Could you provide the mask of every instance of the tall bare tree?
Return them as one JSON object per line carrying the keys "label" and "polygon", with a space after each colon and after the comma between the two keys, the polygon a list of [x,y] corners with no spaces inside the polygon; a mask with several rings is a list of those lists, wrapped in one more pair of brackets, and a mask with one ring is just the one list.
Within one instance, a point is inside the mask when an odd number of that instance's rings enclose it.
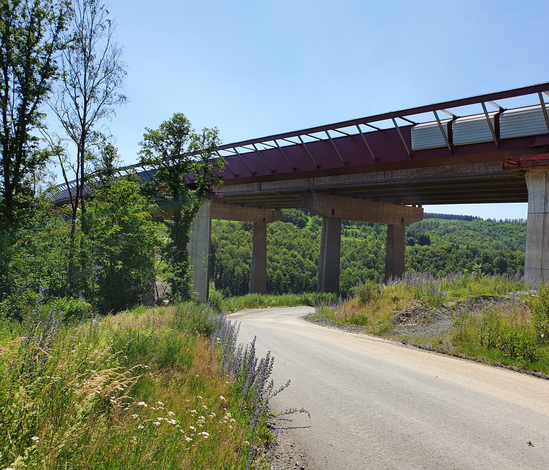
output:
{"label": "tall bare tree", "polygon": [[[112,116],[115,111],[114,107],[125,102],[127,97],[121,91],[126,72],[121,59],[121,48],[113,39],[115,27],[109,16],[109,12],[102,0],[73,0],[74,15],[72,25],[70,29],[69,46],[62,55],[62,73],[60,85],[53,107],[68,137],[76,145],[76,157],[70,166],[75,174],[75,186],[69,189],[73,223],[76,219],[78,208],[85,214],[86,163],[92,153],[91,147],[97,141],[98,133],[97,127],[101,121]],[[66,183],[67,183],[66,162],[61,162]]]}
{"label": "tall bare tree", "polygon": [[[68,137],[76,147],[75,159],[67,161],[59,158],[67,187],[72,210],[71,225],[71,240],[68,275],[69,289],[73,290],[76,271],[74,259],[76,252],[75,236],[79,208],[83,216],[83,228],[85,232],[85,201],[87,182],[87,163],[93,153],[93,145],[102,141],[100,129],[103,120],[112,117],[115,111],[115,106],[126,102],[126,97],[121,91],[126,72],[121,59],[121,48],[113,39],[115,27],[109,16],[109,12],[102,0],[73,0],[73,19],[68,39],[69,47],[65,49],[61,59],[62,71],[60,86],[52,106],[60,121]],[[80,259],[84,282],[83,286],[86,291],[85,275],[86,265],[85,249],[81,238]],[[69,186],[68,167],[74,171],[74,186]]]}

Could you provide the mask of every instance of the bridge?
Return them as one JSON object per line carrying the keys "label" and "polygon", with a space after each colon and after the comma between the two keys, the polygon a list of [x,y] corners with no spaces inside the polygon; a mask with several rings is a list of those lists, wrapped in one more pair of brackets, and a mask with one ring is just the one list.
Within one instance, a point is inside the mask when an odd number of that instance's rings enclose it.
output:
{"label": "bridge", "polygon": [[[528,202],[528,214],[525,275],[532,279],[549,280],[549,103],[549,83],[423,106],[219,146],[218,156],[226,161],[226,166],[220,173],[223,196],[206,200],[193,226],[193,234],[189,249],[194,267],[195,289],[203,302],[208,296],[208,265],[211,218],[254,222],[251,292],[266,293],[266,225],[282,218],[281,208],[307,208],[323,218],[318,285],[318,291],[335,292],[339,290],[341,219],[385,224],[388,226],[385,277],[403,276],[405,263],[405,226],[423,219],[423,205],[436,204],[497,203]],[[143,168],[140,174],[147,178],[151,172]]]}

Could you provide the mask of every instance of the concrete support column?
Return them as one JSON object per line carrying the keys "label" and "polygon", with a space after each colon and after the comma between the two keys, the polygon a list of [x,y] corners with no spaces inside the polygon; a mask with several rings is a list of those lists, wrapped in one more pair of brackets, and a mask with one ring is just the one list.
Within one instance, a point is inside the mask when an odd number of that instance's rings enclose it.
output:
{"label": "concrete support column", "polygon": [[545,281],[549,281],[549,168],[528,170],[525,175],[528,191],[528,209],[525,262],[525,276],[529,279],[534,280]]}
{"label": "concrete support column", "polygon": [[266,294],[267,292],[266,274],[267,254],[267,223],[254,223],[253,247],[251,281],[251,293]]}
{"label": "concrete support column", "polygon": [[321,248],[318,275],[318,292],[339,292],[340,263],[341,231],[341,218],[323,217],[322,228]]}
{"label": "concrete support column", "polygon": [[405,224],[392,224],[387,226],[387,240],[385,266],[385,282],[395,277],[401,278],[405,271]]}
{"label": "concrete support column", "polygon": [[202,303],[207,303],[209,296],[209,281],[208,274],[210,247],[211,225],[210,212],[211,200],[205,199],[192,225],[192,234],[187,248],[190,258],[190,263],[193,268],[193,274],[194,290],[197,294],[197,300]]}

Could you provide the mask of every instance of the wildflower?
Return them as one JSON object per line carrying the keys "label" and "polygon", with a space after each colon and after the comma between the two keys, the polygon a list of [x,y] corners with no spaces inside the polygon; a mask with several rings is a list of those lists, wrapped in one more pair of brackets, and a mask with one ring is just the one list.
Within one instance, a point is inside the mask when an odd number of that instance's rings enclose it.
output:
{"label": "wildflower", "polygon": [[152,423],[157,426],[161,424],[162,423],[156,421],[154,422]]}
{"label": "wildflower", "polygon": [[174,413],[170,411],[168,413],[169,416],[175,416],[175,413]]}
{"label": "wildflower", "polygon": [[204,431],[204,432],[198,434],[201,435],[205,438],[209,438],[209,433],[208,433]]}
{"label": "wildflower", "polygon": [[200,396],[196,396],[198,397],[196,398],[203,399],[203,397],[199,395]]}
{"label": "wildflower", "polygon": [[33,436],[31,439],[37,443],[39,443],[40,440],[37,436]]}
{"label": "wildflower", "polygon": [[177,422],[173,419],[169,420],[167,420],[167,422],[173,425],[177,424],[175,423]]}
{"label": "wildflower", "polygon": [[197,410],[194,410],[194,409],[190,411],[190,413],[195,414],[197,413]]}
{"label": "wildflower", "polygon": [[131,414],[132,418],[136,419],[140,416],[137,414],[132,414],[132,416]]}
{"label": "wildflower", "polygon": [[159,401],[156,403],[162,406],[164,406],[164,403],[160,401]]}
{"label": "wildflower", "polygon": [[194,430],[196,429],[192,426],[189,426],[189,429]]}
{"label": "wildflower", "polygon": [[141,401],[141,402],[138,403],[138,406],[142,406],[147,407],[148,405],[146,403]]}
{"label": "wildflower", "polygon": [[192,438],[187,436],[186,438],[185,436],[185,440],[188,442],[191,442],[193,439]]}
{"label": "wildflower", "polygon": [[224,396],[220,396],[220,399],[224,401],[226,400]]}
{"label": "wildflower", "polygon": [[140,424],[139,426],[138,424],[138,429],[144,429],[144,425]]}
{"label": "wildflower", "polygon": [[157,418],[158,421],[161,421],[165,418],[160,417]]}
{"label": "wildflower", "polygon": [[201,406],[207,410],[208,409],[206,405],[204,404]]}

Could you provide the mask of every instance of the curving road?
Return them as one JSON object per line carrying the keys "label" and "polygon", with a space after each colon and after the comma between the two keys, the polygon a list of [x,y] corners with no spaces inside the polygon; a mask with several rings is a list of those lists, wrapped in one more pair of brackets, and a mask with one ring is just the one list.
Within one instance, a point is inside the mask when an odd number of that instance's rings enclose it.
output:
{"label": "curving road", "polygon": [[288,416],[283,425],[307,454],[312,468],[316,470],[413,469],[498,469],[549,469],[549,381],[505,370],[419,350],[381,339],[325,328],[305,321],[302,317],[313,310],[308,307],[250,310],[231,315],[230,319],[241,323],[239,341],[247,343],[257,336],[256,349],[263,356],[270,349],[275,359],[273,378],[278,386],[291,379],[290,387],[271,400],[271,407],[275,412],[304,407],[311,413],[311,419],[303,414]]}

